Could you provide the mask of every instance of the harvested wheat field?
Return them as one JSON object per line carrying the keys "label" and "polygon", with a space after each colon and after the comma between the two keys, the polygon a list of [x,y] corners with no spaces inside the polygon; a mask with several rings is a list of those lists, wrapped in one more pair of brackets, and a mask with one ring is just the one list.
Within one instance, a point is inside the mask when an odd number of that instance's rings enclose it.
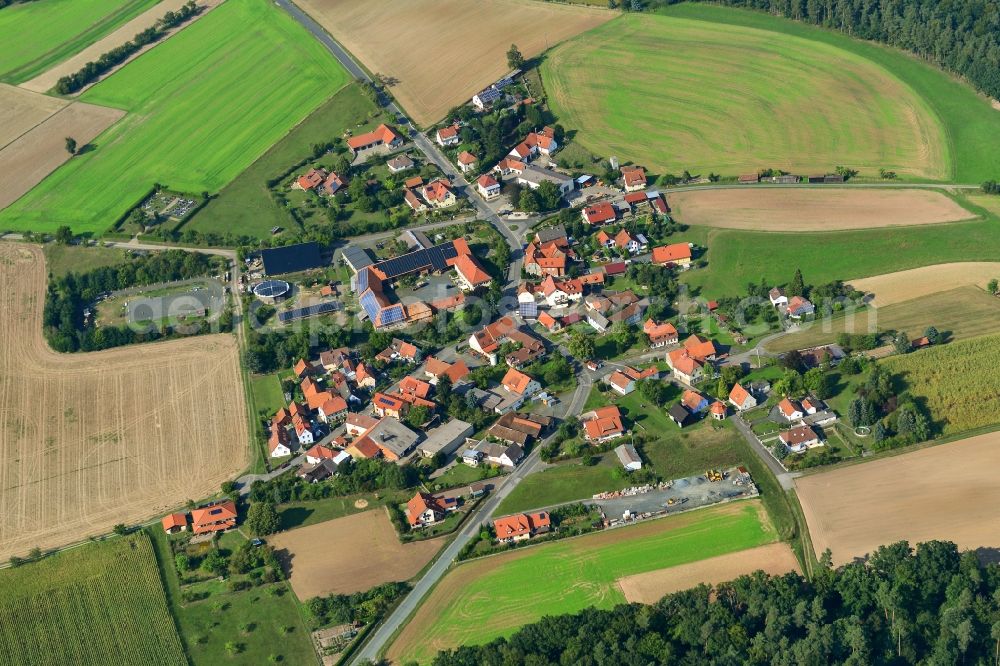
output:
{"label": "harvested wheat field", "polygon": [[924,297],[933,294],[968,285],[973,285],[984,289],[989,281],[1000,277],[1000,262],[957,262],[933,265],[866,278],[844,281],[859,291],[874,294],[872,304],[878,307],[882,307]]}
{"label": "harvested wheat field", "polygon": [[[114,31],[70,58],[20,85],[27,90],[43,93],[53,89],[60,78],[73,74],[78,71],[89,62],[95,61],[103,54],[129,41],[137,34],[153,26],[169,11],[176,11],[186,4],[188,0],[161,0],[152,7]],[[224,0],[198,0],[198,4],[204,8],[199,15],[170,31],[168,37],[207,14],[212,9]],[[163,42],[164,37],[145,46],[101,76],[98,80],[106,78],[132,60],[138,57],[146,51]],[[96,81],[78,91],[74,97],[98,82]]]}
{"label": "harvested wheat field", "polygon": [[404,3],[397,0],[298,0],[298,4],[371,71],[398,80],[389,90],[418,124],[428,125],[440,120],[449,109],[468,100],[476,93],[508,72],[505,53],[515,42],[526,59],[533,57],[559,42],[614,18],[618,14],[602,9],[542,3],[535,0],[408,0]]}
{"label": "harvested wheat field", "polygon": [[91,141],[107,128],[126,114],[121,110],[77,102],[71,103],[0,84],[0,175],[0,210],[6,207],[28,191],[71,157],[65,147],[65,137],[73,137],[81,148]]}
{"label": "harvested wheat field", "polygon": [[382,583],[408,580],[418,573],[433,557],[444,543],[442,538],[404,544],[400,542],[385,509],[380,508],[280,533],[269,538],[269,542],[277,551],[283,551],[290,570],[290,584],[300,600],[328,594],[349,594],[367,590]]}
{"label": "harvested wheat field", "polygon": [[794,480],[817,556],[830,547],[837,565],[865,556],[881,545],[905,539],[912,543],[941,539],[955,542],[959,548],[1000,547],[1000,514],[995,510],[1000,502],[1000,486],[997,482],[995,462],[1000,445],[1000,431],[986,434],[901,455],[859,464],[820,474],[804,476]]}
{"label": "harvested wheat field", "polygon": [[916,189],[778,188],[749,186],[745,189],[725,189],[681,192],[667,196],[675,217],[685,224],[760,231],[798,232],[848,230],[941,223],[976,218],[974,214],[940,192]]}
{"label": "harvested wheat field", "polygon": [[25,555],[32,547],[52,548],[107,532],[117,523],[136,523],[211,493],[245,466],[249,449],[237,345],[232,335],[213,335],[84,354],[57,354],[48,347],[42,335],[42,312],[46,275],[42,249],[33,245],[0,243],[0,400],[0,560]]}
{"label": "harvested wheat field", "polygon": [[798,561],[787,543],[774,543],[682,565],[620,578],[618,583],[628,602],[650,604],[657,602],[667,594],[688,589],[704,583],[714,586],[760,570],[771,575],[780,575],[791,572],[801,573]]}

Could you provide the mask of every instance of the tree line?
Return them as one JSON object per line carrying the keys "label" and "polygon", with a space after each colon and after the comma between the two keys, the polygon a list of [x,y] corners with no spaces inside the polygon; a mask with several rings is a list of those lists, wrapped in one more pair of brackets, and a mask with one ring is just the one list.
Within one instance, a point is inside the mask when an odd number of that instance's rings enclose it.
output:
{"label": "tree line", "polygon": [[218,269],[215,259],[207,255],[176,250],[167,250],[162,252],[134,258],[123,264],[98,268],[83,274],[71,273],[61,277],[50,276],[43,312],[43,331],[51,347],[59,352],[93,351],[142,341],[158,339],[171,334],[171,331],[152,330],[144,332],[134,331],[126,326],[98,328],[85,322],[85,310],[93,304],[100,295],[127,288],[186,279],[207,275]]}
{"label": "tree line", "polygon": [[466,646],[437,654],[433,666],[500,666],[506,664],[640,665],[655,663],[700,664],[918,664],[996,663],[1000,647],[1000,571],[995,564],[982,564],[973,551],[960,552],[954,543],[934,541],[911,548],[905,541],[881,547],[866,560],[833,569],[828,551],[812,580],[793,574],[771,577],[759,572],[719,586],[714,594],[707,584],[666,596],[654,605],[620,605],[608,611],[589,608],[577,614],[545,617],[510,636],[479,646]]}
{"label": "tree line", "polygon": [[58,94],[67,95],[76,92],[97,79],[138,52],[144,47],[161,39],[171,29],[187,21],[202,11],[193,0],[189,0],[186,4],[176,11],[169,11],[152,26],[136,34],[133,39],[103,54],[95,61],[88,62],[78,71],[60,78],[55,87]]}
{"label": "tree line", "polygon": [[[995,99],[1000,99],[1000,17],[995,0],[714,0],[719,4],[732,7],[754,9],[840,31],[856,38],[878,42],[908,51],[944,69],[964,77],[977,89]],[[650,6],[674,4],[678,0],[651,0]]]}

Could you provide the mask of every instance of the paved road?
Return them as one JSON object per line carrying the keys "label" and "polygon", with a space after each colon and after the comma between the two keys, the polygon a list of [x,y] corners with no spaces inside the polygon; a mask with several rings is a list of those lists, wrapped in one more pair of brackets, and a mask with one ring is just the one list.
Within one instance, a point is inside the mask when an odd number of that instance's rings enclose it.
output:
{"label": "paved road", "polygon": [[758,456],[768,467],[775,476],[784,490],[788,491],[794,489],[794,484],[793,479],[798,475],[787,472],[774,458],[768,450],[764,447],[753,433],[748,425],[737,415],[731,418],[737,429],[744,437],[753,450]]}
{"label": "paved road", "polygon": [[238,478],[236,482],[240,495],[244,496],[250,493],[252,484],[257,481],[268,481],[287,472],[297,469],[301,465],[305,463],[305,454],[301,454],[288,461],[288,464],[265,474],[248,474]]}

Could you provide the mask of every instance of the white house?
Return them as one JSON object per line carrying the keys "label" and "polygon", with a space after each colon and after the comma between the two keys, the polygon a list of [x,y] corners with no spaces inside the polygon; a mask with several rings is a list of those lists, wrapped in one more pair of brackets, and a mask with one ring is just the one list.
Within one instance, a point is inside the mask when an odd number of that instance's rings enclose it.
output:
{"label": "white house", "polygon": [[790,430],[779,433],[780,440],[786,447],[789,451],[797,453],[823,444],[816,432],[810,426],[801,426]]}
{"label": "white house", "polygon": [[788,302],[788,299],[783,289],[779,287],[774,287],[769,292],[769,297],[770,301],[774,307],[787,306]]}
{"label": "white house", "polygon": [[636,471],[642,468],[642,461],[636,449],[630,444],[624,444],[617,447],[615,450],[616,455],[626,471]]}
{"label": "white house", "polygon": [[477,191],[485,199],[490,200],[500,196],[501,190],[501,185],[494,177],[488,174],[484,174],[477,179],[476,184]]}
{"label": "white house", "polygon": [[797,403],[785,398],[778,405],[779,412],[789,421],[794,421],[802,419],[804,417],[804,413],[800,405]]}
{"label": "white house", "polygon": [[460,144],[461,140],[458,126],[453,125],[445,128],[438,129],[436,133],[436,142],[443,147]]}
{"label": "white house", "polygon": [[729,401],[738,411],[743,411],[757,407],[757,400],[752,394],[737,383],[733,387],[729,395]]}

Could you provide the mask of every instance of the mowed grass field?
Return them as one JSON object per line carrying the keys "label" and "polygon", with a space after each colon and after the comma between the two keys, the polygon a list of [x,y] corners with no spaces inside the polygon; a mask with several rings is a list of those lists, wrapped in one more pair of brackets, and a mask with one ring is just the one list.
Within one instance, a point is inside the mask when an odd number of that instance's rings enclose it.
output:
{"label": "mowed grass field", "polygon": [[75,232],[103,232],[157,182],[183,192],[218,191],[347,81],[347,74],[314,38],[285,13],[266,0],[227,2],[86,92],[81,98],[88,102],[129,110],[129,115],[95,140],[96,149],[70,161],[0,215],[0,227],[49,231],[68,223]]}
{"label": "mowed grass field", "polygon": [[995,408],[1000,402],[1000,366],[995,362],[1000,352],[1000,335],[994,334],[934,347],[902,356],[893,356],[882,362],[889,372],[900,375],[908,390],[928,409],[935,424],[943,435],[951,435],[1000,423],[1000,415]]}
{"label": "mowed grass field", "polygon": [[839,163],[876,170],[883,167],[916,177],[940,179],[950,174],[950,157],[940,122],[922,98],[883,68],[847,50],[809,40],[748,27],[659,15],[627,15],[553,50],[542,66],[543,79],[554,110],[564,126],[578,128],[577,140],[593,152],[643,164],[654,171],[736,174],[770,166],[798,172],[826,172]]}
{"label": "mowed grass field", "polygon": [[590,606],[607,609],[626,600],[617,582],[620,578],[754,547],[777,540],[759,501],[744,501],[678,515],[629,527],[530,548],[459,565],[442,580],[397,637],[386,656],[395,663],[417,662],[429,663],[438,650],[465,645],[485,643],[497,637],[510,635],[518,628],[548,615],[571,613]]}
{"label": "mowed grass field", "polygon": [[46,0],[42,2],[28,2],[7,7],[0,11],[0,80],[15,83],[25,81],[68,58],[156,4],[160,0]]}
{"label": "mowed grass field", "polygon": [[874,330],[894,330],[906,332],[911,339],[922,336],[927,327],[932,325],[951,339],[960,340],[988,334],[1000,330],[1000,301],[977,287],[967,285],[895,304],[859,310],[851,316],[839,316],[805,325],[800,329],[786,334],[767,343],[765,349],[778,353],[835,342],[841,332],[864,334]]}
{"label": "mowed grass field", "polygon": [[147,664],[184,665],[188,662],[168,609],[154,553],[148,536],[141,532],[130,536],[85,546],[35,562],[0,572],[0,662],[7,664],[74,664],[82,666],[99,666]]}
{"label": "mowed grass field", "polygon": [[553,51],[542,70],[550,100],[564,126],[580,129],[576,140],[595,153],[643,163],[655,170],[734,173],[764,167],[804,169],[814,163],[821,171],[848,164],[875,178],[879,168],[904,161],[900,174],[978,183],[1000,172],[1000,114],[967,85],[903,52],[765,14],[699,4],[679,4],[662,11],[660,17],[634,16],[606,25]]}

